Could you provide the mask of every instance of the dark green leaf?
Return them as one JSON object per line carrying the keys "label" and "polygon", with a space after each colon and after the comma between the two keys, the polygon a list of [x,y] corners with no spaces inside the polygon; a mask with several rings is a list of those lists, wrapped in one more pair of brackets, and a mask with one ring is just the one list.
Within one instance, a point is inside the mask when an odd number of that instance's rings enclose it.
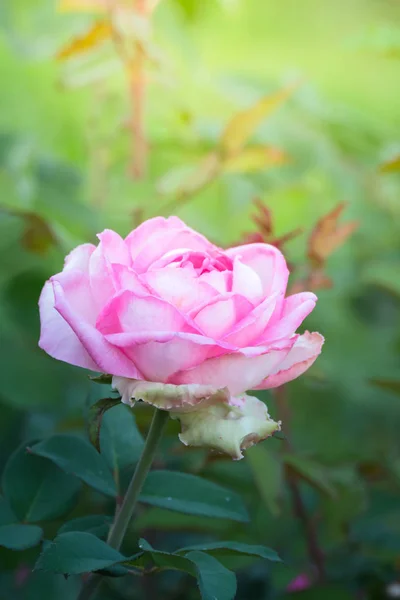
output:
{"label": "dark green leaf", "polygon": [[33,446],[31,450],[34,454],[47,458],[52,461],[65,471],[72,474],[81,479],[90,486],[106,495],[114,497],[116,494],[116,487],[110,471],[104,460],[88,442],[74,435],[69,435],[57,434]]}
{"label": "dark green leaf", "polygon": [[13,550],[23,550],[35,546],[40,542],[43,533],[41,528],[35,525],[17,524],[6,525],[0,526],[0,546]]}
{"label": "dark green leaf", "polygon": [[314,461],[297,455],[287,454],[284,457],[284,461],[298,476],[306,481],[310,485],[325,494],[331,497],[336,497],[336,491],[328,477],[326,471],[323,466],[320,465]]}
{"label": "dark green leaf", "polygon": [[80,488],[80,483],[73,477],[62,472],[57,466],[46,460],[28,453],[25,444],[13,453],[6,465],[2,479],[3,491],[18,519],[22,521],[33,522],[52,519],[61,516],[71,509],[74,500]]}
{"label": "dark green leaf", "polygon": [[169,471],[154,471],[149,474],[140,497],[141,502],[189,514],[203,515],[209,517],[224,518],[246,523],[249,519],[247,511],[240,497],[235,493],[214,483],[193,475]]}
{"label": "dark green leaf", "polygon": [[16,523],[18,520],[11,508],[8,501],[4,498],[0,496],[0,526],[9,524]]}
{"label": "dark green leaf", "polygon": [[376,387],[377,387],[386,391],[389,391],[397,395],[400,395],[400,380],[388,379],[369,379],[370,383]]}
{"label": "dark green leaf", "polygon": [[106,413],[104,417],[100,435],[101,454],[114,474],[115,481],[118,489],[120,486],[120,472],[127,467],[137,462],[143,449],[144,443],[143,439],[137,427],[133,411],[119,401],[119,406],[116,406],[113,410]]}
{"label": "dark green leaf", "polygon": [[91,515],[84,517],[80,517],[67,522],[59,529],[58,534],[77,531],[90,533],[102,539],[107,537],[108,532],[114,518],[104,515]]}
{"label": "dark green leaf", "polygon": [[308,589],[285,594],[284,598],[288,600],[293,598],[293,600],[352,600],[354,597],[354,593],[340,586],[333,584],[329,585],[323,586],[313,586]]}
{"label": "dark green leaf", "polygon": [[186,555],[187,552],[196,550],[210,554],[218,558],[233,555],[246,555],[255,556],[279,563],[281,560],[277,553],[272,549],[259,545],[251,545],[238,542],[224,541],[211,543],[199,544],[178,550],[177,553]]}
{"label": "dark green leaf", "polygon": [[88,426],[89,440],[99,453],[100,451],[100,431],[103,417],[106,411],[121,403],[120,398],[105,398],[98,401],[90,407],[88,415]]}
{"label": "dark green leaf", "polygon": [[231,571],[227,569],[213,557],[201,552],[194,551],[189,553],[185,556],[192,561],[196,566],[198,583],[201,594],[202,600],[233,600],[235,596],[237,587],[235,574]]}
{"label": "dark green leaf", "polygon": [[92,534],[84,532],[69,532],[61,534],[45,547],[36,564],[35,568],[41,570],[65,574],[79,574],[103,569],[127,560],[123,555]]}
{"label": "dark green leaf", "polygon": [[161,569],[166,569],[179,570],[190,574],[196,577],[196,572],[194,566],[191,561],[182,556],[162,551],[156,550],[144,539],[139,539],[139,547],[143,552],[128,561],[127,565],[141,568],[145,568],[149,566],[155,566]]}

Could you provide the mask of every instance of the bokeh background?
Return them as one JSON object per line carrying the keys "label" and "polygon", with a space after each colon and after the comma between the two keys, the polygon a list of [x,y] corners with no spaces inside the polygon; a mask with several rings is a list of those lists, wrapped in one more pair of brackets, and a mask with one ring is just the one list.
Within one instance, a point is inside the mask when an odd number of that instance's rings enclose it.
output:
{"label": "bokeh background", "polygon": [[[285,0],[162,0],[148,16],[132,1],[115,20],[111,37],[107,12],[97,11],[95,0],[3,0],[0,5],[0,404],[0,470],[19,443],[58,432],[85,432],[84,406],[108,392],[90,382],[84,371],[50,359],[37,346],[39,327],[37,301],[45,279],[62,268],[64,254],[80,242],[92,241],[106,226],[124,235],[148,216],[176,214],[223,247],[258,235],[271,242],[300,227],[302,231],[282,246],[293,269],[292,287],[308,284],[317,290],[319,303],[305,325],[327,337],[323,353],[309,373],[285,387],[294,457],[288,460],[281,441],[273,439],[250,451],[247,459],[237,463],[199,451],[181,450],[172,423],[158,464],[202,475],[242,493],[253,519],[245,525],[142,506],[132,536],[146,532],[147,538],[172,549],[184,540],[229,538],[274,547],[286,561],[283,567],[256,562],[238,566],[239,600],[264,600],[295,597],[306,600],[400,598],[400,107],[400,6],[397,0]],[[18,600],[73,598],[78,582],[30,571],[37,552],[14,553],[1,550],[0,598]],[[183,577],[146,577],[126,588],[112,581],[105,597],[137,600],[197,598],[196,584]],[[324,559],[325,579],[318,582],[301,521],[293,512],[286,477],[295,477]],[[103,499],[82,494],[70,517],[111,510]],[[323,260],[313,260],[310,234],[320,231]],[[230,157],[223,144],[244,129],[242,142]],[[270,393],[261,394],[274,417],[279,417],[278,399]],[[144,408],[137,409],[138,428],[145,433],[150,416]],[[303,573],[312,586],[293,592],[293,580]],[[327,215],[344,202],[337,224]],[[262,98],[272,98],[261,111],[254,109]],[[61,524],[47,523],[48,537]],[[264,206],[264,229],[258,222]]]}

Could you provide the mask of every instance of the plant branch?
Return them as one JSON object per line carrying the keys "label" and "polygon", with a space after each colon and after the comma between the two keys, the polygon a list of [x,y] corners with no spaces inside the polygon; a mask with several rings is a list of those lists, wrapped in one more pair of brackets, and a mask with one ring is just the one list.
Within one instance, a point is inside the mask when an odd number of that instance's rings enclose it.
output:
{"label": "plant branch", "polygon": [[[285,475],[291,497],[294,514],[298,519],[302,525],[305,537],[309,557],[316,570],[318,581],[323,582],[326,578],[325,564],[324,555],[319,545],[317,532],[315,524],[309,515],[305,506],[302,496],[297,475],[289,466],[285,466]],[[283,422],[285,429],[286,435],[283,441],[285,451],[293,453],[293,448],[290,439],[290,426],[291,416],[289,404],[288,405],[285,386],[281,386],[275,392],[278,404],[279,415]]]}

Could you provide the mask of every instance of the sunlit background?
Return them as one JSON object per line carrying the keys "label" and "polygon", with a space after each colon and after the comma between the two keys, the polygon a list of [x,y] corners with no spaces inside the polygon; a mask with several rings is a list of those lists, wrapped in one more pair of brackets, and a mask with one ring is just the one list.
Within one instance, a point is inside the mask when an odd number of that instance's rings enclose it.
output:
{"label": "sunlit background", "polygon": [[[163,465],[196,473],[243,493],[253,519],[249,526],[143,506],[135,526],[138,533],[172,548],[186,538],[195,543],[201,536],[231,538],[275,548],[285,560],[285,567],[255,562],[239,566],[239,600],[264,600],[295,597],[307,600],[378,600],[392,597],[400,574],[400,102],[400,5],[398,0],[160,0],[146,3],[80,0],[3,0],[0,4],[0,403],[0,469],[18,444],[59,431],[84,432],[83,407],[106,392],[90,383],[84,371],[50,359],[37,346],[39,327],[37,301],[44,281],[62,268],[64,254],[80,242],[95,241],[95,234],[107,227],[124,235],[149,216],[176,214],[222,247],[256,238],[279,243],[293,269],[292,289],[313,288],[320,301],[305,327],[322,332],[327,339],[321,357],[306,375],[286,387],[291,414],[290,434],[297,454],[296,472],[306,508],[317,531],[326,566],[326,579],[304,591],[291,592],[290,582],[305,572],[313,583],[315,573],[302,528],[292,509],[283,474],[285,461],[279,439],[261,445],[241,464],[208,457],[205,451],[180,451],[173,426],[165,445],[173,451]],[[76,582],[30,573],[36,550],[14,553],[0,551],[0,589],[7,600],[72,599]],[[157,576],[127,589],[112,581],[105,598],[190,600],[198,595],[192,580]],[[67,518],[90,513],[93,501],[87,493]],[[273,416],[278,418],[276,397],[262,392]],[[138,409],[137,422],[143,432],[149,421],[147,410]],[[108,512],[104,500],[96,498],[96,512]],[[300,229],[292,240],[281,240],[287,233]],[[55,523],[49,523],[47,536],[55,535]]]}

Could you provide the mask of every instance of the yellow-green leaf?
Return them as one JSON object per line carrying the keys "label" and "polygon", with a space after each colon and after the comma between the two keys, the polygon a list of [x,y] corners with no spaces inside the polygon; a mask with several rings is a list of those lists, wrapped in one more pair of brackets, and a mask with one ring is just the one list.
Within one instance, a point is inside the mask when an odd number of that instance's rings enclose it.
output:
{"label": "yellow-green leaf", "polygon": [[285,102],[285,101],[293,92],[297,86],[291,86],[282,89],[275,93],[263,97],[254,105],[235,114],[228,122],[222,134],[220,143],[223,151],[227,156],[236,153],[241,149],[264,119],[268,117],[272,112]]}
{"label": "yellow-green leaf", "polygon": [[278,148],[260,145],[255,145],[244,149],[239,154],[232,156],[228,156],[223,162],[223,170],[226,172],[237,172],[246,173],[263,170],[276,166],[282,165],[288,161],[288,157],[283,151]]}
{"label": "yellow-green leaf", "polygon": [[69,42],[57,53],[57,60],[65,60],[90,50],[98,46],[111,37],[112,33],[112,28],[109,22],[101,20],[94,23],[85,33]]}
{"label": "yellow-green leaf", "polygon": [[381,173],[389,173],[400,172],[400,153],[390,159],[384,162],[384,163],[380,165],[380,169]]}

